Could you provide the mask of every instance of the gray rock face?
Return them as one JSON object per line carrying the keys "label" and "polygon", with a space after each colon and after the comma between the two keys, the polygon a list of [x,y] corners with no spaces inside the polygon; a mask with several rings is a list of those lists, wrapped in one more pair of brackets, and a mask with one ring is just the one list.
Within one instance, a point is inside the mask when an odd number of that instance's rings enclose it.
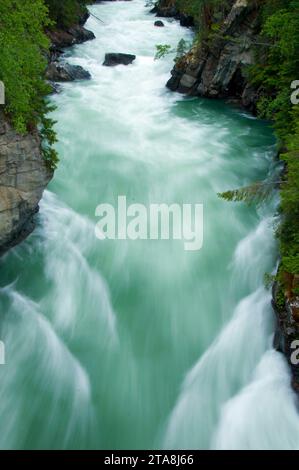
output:
{"label": "gray rock face", "polygon": [[198,50],[194,50],[179,61],[172,71],[172,76],[166,85],[171,89],[178,92],[215,98],[221,98],[230,97],[239,98],[243,105],[249,108],[254,108],[257,98],[256,92],[248,86],[244,72],[244,66],[254,64],[254,43],[256,39],[258,24],[258,8],[255,3],[248,0],[236,0],[221,29],[210,45],[204,43]]}
{"label": "gray rock face", "polygon": [[94,33],[88,30],[81,25],[75,25],[66,31],[62,30],[56,30],[47,32],[49,38],[52,44],[52,48],[55,50],[57,48],[64,48],[68,47],[85,42],[86,41],[94,39],[95,37]]}
{"label": "gray rock face", "polygon": [[38,204],[42,196],[44,189],[54,174],[47,166],[41,154],[40,147],[40,140],[37,133],[24,136],[17,134],[0,113],[0,256],[11,247],[22,241],[35,228],[34,215],[38,210]]}
{"label": "gray rock face", "polygon": [[48,67],[46,72],[46,76],[47,80],[54,82],[68,82],[78,80],[87,80],[91,78],[90,73],[82,68],[81,66],[71,65],[67,63],[51,62]]}
{"label": "gray rock face", "polygon": [[106,53],[105,55],[105,59],[103,63],[104,66],[114,66],[122,64],[123,65],[128,65],[132,63],[136,58],[136,56],[131,54],[117,53]]}

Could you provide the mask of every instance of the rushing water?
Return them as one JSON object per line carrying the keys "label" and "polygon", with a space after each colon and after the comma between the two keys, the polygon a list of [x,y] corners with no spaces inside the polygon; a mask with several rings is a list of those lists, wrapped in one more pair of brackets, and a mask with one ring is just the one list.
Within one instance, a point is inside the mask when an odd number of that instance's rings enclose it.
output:
{"label": "rushing water", "polygon": [[[275,171],[274,157],[275,143],[270,127],[237,109],[220,102],[186,98],[170,92],[164,87],[172,65],[173,55],[154,62],[155,44],[176,45],[181,38],[190,39],[192,33],[173,20],[165,20],[166,28],[156,28],[142,0],[119,3],[111,2],[90,7],[103,23],[91,17],[86,25],[96,33],[96,40],[75,47],[66,54],[70,62],[81,65],[92,73],[92,81],[64,84],[62,93],[53,98],[57,106],[55,113],[59,138],[60,166],[42,201],[38,228],[30,238],[1,259],[1,323],[0,338],[6,345],[6,365],[0,367],[0,448],[192,448],[255,449],[298,448],[299,422],[287,367],[282,356],[272,350],[273,324],[269,292],[263,286],[263,275],[275,267],[276,250],[273,234],[275,201],[258,210],[239,204],[231,204],[219,199],[216,193],[265,178]],[[151,203],[204,203],[204,246],[200,252],[187,252],[180,241],[98,241],[94,234],[96,206],[102,202],[116,202],[117,195],[126,195],[129,202]],[[132,66],[102,67],[104,55],[108,51],[135,53],[137,58]]]}

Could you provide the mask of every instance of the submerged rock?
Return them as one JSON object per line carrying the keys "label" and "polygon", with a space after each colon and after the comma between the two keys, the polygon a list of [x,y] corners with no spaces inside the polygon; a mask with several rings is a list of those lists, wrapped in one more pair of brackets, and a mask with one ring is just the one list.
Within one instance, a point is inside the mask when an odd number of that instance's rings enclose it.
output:
{"label": "submerged rock", "polygon": [[155,21],[154,26],[159,27],[164,27],[164,23],[160,20],[156,20],[158,21]]}
{"label": "submerged rock", "polygon": [[103,63],[104,66],[109,66],[124,65],[128,65],[132,63],[136,58],[136,56],[131,54],[119,53],[106,53],[105,55],[105,59]]}
{"label": "submerged rock", "polygon": [[68,82],[78,80],[87,80],[91,78],[91,74],[80,66],[75,65],[71,65],[67,63],[62,64],[57,62],[51,62],[48,67],[46,72],[46,76],[47,80],[54,82]]}

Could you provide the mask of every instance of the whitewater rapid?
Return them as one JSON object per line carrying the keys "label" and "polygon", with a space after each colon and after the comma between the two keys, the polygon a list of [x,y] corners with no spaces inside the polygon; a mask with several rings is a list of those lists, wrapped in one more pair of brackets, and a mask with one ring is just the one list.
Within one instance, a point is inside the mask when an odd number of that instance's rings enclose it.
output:
{"label": "whitewater rapid", "polygon": [[[25,241],[0,260],[0,338],[6,347],[6,366],[0,365],[0,447],[4,449],[163,449],[299,449],[299,423],[296,398],[290,387],[290,374],[284,358],[272,349],[274,324],[270,293],[264,286],[264,274],[275,269],[278,255],[273,233],[278,195],[258,209],[241,204],[231,204],[219,199],[216,193],[270,177],[276,172],[275,139],[268,125],[225,103],[185,97],[169,92],[165,87],[173,62],[174,54],[155,61],[156,44],[170,44],[174,49],[180,39],[192,40],[192,32],[171,19],[164,19],[165,28],[154,28],[154,18],[141,0],[127,2],[109,2],[91,6],[91,11],[103,21],[90,17],[85,27],[94,31],[96,40],[72,48],[64,54],[68,61],[86,68],[93,75],[90,81],[64,84],[61,93],[52,98],[57,107],[54,113],[59,142],[60,165],[41,203],[37,230]],[[202,203],[204,207],[204,246],[199,252],[185,252],[181,241],[99,241],[95,236],[95,208],[103,201],[114,205],[119,195],[126,195],[130,203]],[[130,66],[102,67],[105,52],[122,52],[136,54],[136,61]]]}

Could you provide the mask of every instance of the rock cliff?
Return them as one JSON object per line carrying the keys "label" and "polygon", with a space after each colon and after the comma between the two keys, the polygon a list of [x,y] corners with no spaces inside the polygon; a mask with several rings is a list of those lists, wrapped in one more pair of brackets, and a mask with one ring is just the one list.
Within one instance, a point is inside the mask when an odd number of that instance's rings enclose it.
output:
{"label": "rock cliff", "polygon": [[32,134],[22,135],[17,134],[1,113],[0,116],[0,255],[21,241],[30,234],[34,227],[34,216],[38,210],[38,204],[42,196],[43,191],[49,182],[52,176],[52,172],[47,166],[41,155],[41,143],[37,131]]}
{"label": "rock cliff", "polygon": [[212,98],[230,98],[239,99],[245,107],[254,110],[258,96],[258,92],[250,87],[246,78],[245,67],[254,63],[254,49],[256,45],[258,28],[259,8],[256,4],[247,0],[237,0],[233,4],[230,12],[219,29],[211,33],[210,39],[201,41],[200,46],[194,46],[192,50],[177,62],[172,72],[172,76],[166,85],[173,91]]}

